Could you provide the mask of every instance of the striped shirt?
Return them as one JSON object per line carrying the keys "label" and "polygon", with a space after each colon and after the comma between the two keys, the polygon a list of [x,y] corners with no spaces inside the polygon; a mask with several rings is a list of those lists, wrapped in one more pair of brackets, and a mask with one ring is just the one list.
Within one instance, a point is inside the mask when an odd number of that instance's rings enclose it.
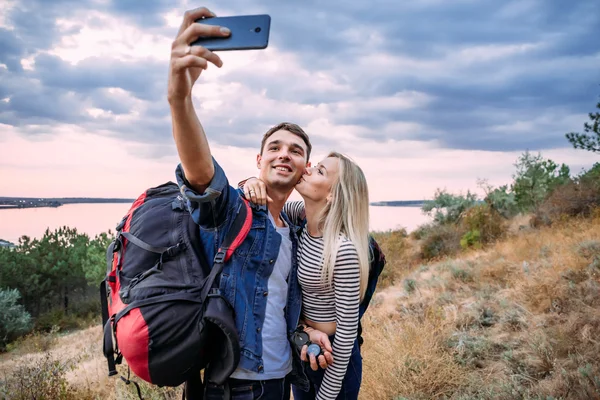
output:
{"label": "striped shirt", "polygon": [[[303,315],[306,319],[316,322],[326,323],[335,322],[336,328],[335,337],[332,344],[334,359],[333,365],[327,368],[317,396],[318,400],[335,399],[340,391],[347,368],[357,334],[360,297],[360,272],[358,255],[354,244],[344,236],[340,236],[333,277],[333,285],[330,286],[322,280],[321,275],[323,264],[323,257],[324,241],[322,237],[311,236],[305,228],[300,237],[298,251],[298,278],[302,289],[303,301]],[[304,206],[303,202],[287,202],[284,210],[293,222],[297,222],[303,214]]]}

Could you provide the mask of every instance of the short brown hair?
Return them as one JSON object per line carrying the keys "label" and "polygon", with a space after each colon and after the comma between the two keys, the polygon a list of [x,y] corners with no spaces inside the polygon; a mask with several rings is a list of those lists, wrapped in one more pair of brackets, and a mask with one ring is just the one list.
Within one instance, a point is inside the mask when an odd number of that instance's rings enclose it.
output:
{"label": "short brown hair", "polygon": [[307,147],[307,151],[306,158],[307,162],[310,158],[310,155],[312,148],[309,137],[303,129],[299,125],[292,123],[287,122],[283,122],[270,128],[264,135],[261,144],[260,154],[262,155],[265,144],[269,137],[273,134],[278,131],[283,130],[287,131],[299,137],[303,140]]}

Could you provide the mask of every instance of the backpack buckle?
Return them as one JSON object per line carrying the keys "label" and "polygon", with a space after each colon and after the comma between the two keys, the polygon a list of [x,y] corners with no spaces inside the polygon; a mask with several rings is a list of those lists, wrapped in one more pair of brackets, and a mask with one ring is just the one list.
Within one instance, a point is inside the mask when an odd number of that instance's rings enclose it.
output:
{"label": "backpack buckle", "polygon": [[226,254],[222,249],[219,249],[219,250],[215,256],[214,259],[214,263],[224,263]]}

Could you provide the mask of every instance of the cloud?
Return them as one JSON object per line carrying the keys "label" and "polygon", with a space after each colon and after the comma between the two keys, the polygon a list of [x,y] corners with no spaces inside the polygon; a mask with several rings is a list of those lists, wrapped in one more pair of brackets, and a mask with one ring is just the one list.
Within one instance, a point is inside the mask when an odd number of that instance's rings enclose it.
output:
{"label": "cloud", "polygon": [[[221,53],[226,65],[220,70],[211,67],[200,79],[194,91],[196,107],[212,143],[255,149],[262,133],[280,121],[294,121],[307,128],[316,145],[370,155],[385,144],[421,143],[447,149],[507,152],[564,147],[564,133],[580,128],[598,93],[600,53],[600,4],[594,0],[585,0],[566,6],[563,2],[534,0],[500,2],[463,0],[451,3],[435,0],[408,2],[315,2],[294,3],[271,1],[224,5],[214,2],[207,5],[221,15],[265,13],[272,14],[271,46],[265,51]],[[151,159],[172,156],[171,122],[166,98],[167,72],[170,46],[187,3],[164,1],[61,1],[21,0],[6,5],[0,27],[0,122],[18,128],[21,135],[39,135],[58,125],[76,125],[84,131],[150,146],[134,155]]]}

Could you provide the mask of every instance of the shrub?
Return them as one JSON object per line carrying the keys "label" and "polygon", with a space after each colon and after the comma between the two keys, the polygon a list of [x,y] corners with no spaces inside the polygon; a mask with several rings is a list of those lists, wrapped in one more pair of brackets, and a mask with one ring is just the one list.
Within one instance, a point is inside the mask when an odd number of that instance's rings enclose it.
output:
{"label": "shrub", "polygon": [[465,249],[472,247],[478,249],[482,247],[481,235],[479,230],[475,229],[476,230],[471,230],[464,234],[460,241],[461,247]]}
{"label": "shrub", "polygon": [[478,179],[478,185],[485,193],[484,201],[494,210],[495,210],[503,217],[507,219],[512,217],[518,214],[519,208],[516,199],[515,193],[509,189],[508,185],[504,185],[496,188],[489,184],[486,179]]}
{"label": "shrub", "polygon": [[79,328],[81,320],[75,314],[65,314],[64,310],[57,308],[41,315],[35,320],[35,331],[50,332],[57,327],[61,330],[67,330]]}
{"label": "shrub", "polygon": [[406,292],[410,294],[410,293],[414,292],[417,286],[416,281],[413,279],[405,279],[404,282],[404,288]]}
{"label": "shrub", "polygon": [[591,175],[583,175],[585,176],[568,183],[554,190],[546,200],[541,205],[531,221],[531,225],[535,227],[543,225],[549,225],[559,220],[564,217],[572,217],[579,216],[588,217],[592,215],[594,208],[600,206],[600,180],[590,178]]}
{"label": "shrub", "polygon": [[405,230],[397,230],[386,232],[379,232],[372,234],[377,241],[386,257],[387,263],[380,276],[377,287],[382,288],[393,284],[398,281],[405,271],[409,263],[409,247],[407,241]]}
{"label": "shrub", "polygon": [[412,239],[419,240],[424,239],[430,232],[436,228],[436,225],[431,223],[427,223],[429,224],[424,224],[419,226],[409,234]]}
{"label": "shrub", "polygon": [[600,257],[600,241],[596,240],[587,240],[580,243],[577,247],[577,253],[581,256],[589,260],[591,260],[597,257]]}
{"label": "shrub", "polygon": [[18,304],[20,297],[20,293],[15,289],[10,289],[6,290],[0,289],[0,350],[4,350],[7,343],[11,342],[21,335],[29,332],[32,326],[31,316],[22,305]]}
{"label": "shrub", "polygon": [[451,273],[453,278],[461,281],[465,283],[473,281],[473,277],[471,273],[467,270],[461,268],[451,267]]}
{"label": "shrub", "polygon": [[468,191],[466,195],[454,195],[449,193],[444,190],[437,189],[433,200],[425,202],[421,208],[424,213],[433,217],[434,222],[440,225],[454,223],[458,221],[464,211],[478,203],[477,195]]}
{"label": "shrub", "polygon": [[514,180],[511,188],[515,195],[515,199],[517,204],[522,211],[527,212],[533,210],[537,210],[547,196],[557,187],[565,184],[570,181],[570,170],[565,164],[559,165],[549,159],[544,159],[540,153],[534,156],[527,151],[519,157],[515,166],[517,170],[513,176]]}
{"label": "shrub", "polygon": [[464,233],[456,225],[441,225],[432,230],[426,238],[422,241],[420,254],[422,258],[427,260],[455,254],[460,250],[460,241],[461,237]]}
{"label": "shrub", "polygon": [[506,222],[499,212],[494,209],[488,204],[479,204],[468,209],[463,215],[461,222],[463,229],[467,231],[461,240],[461,245],[463,248],[472,247],[479,248],[484,244],[493,242],[501,237],[506,231]]}
{"label": "shrub", "polygon": [[48,352],[56,343],[60,329],[58,326],[54,326],[49,332],[43,332],[35,331],[19,338],[7,346],[7,350],[10,351],[17,350],[20,354],[29,353]]}
{"label": "shrub", "polygon": [[66,373],[70,367],[69,363],[55,359],[51,353],[47,352],[40,358],[31,358],[30,362],[25,363],[17,368],[7,377],[3,389],[6,393],[0,393],[8,398],[17,400],[40,399],[67,399],[78,398],[75,394],[74,390],[69,385],[66,379]]}

